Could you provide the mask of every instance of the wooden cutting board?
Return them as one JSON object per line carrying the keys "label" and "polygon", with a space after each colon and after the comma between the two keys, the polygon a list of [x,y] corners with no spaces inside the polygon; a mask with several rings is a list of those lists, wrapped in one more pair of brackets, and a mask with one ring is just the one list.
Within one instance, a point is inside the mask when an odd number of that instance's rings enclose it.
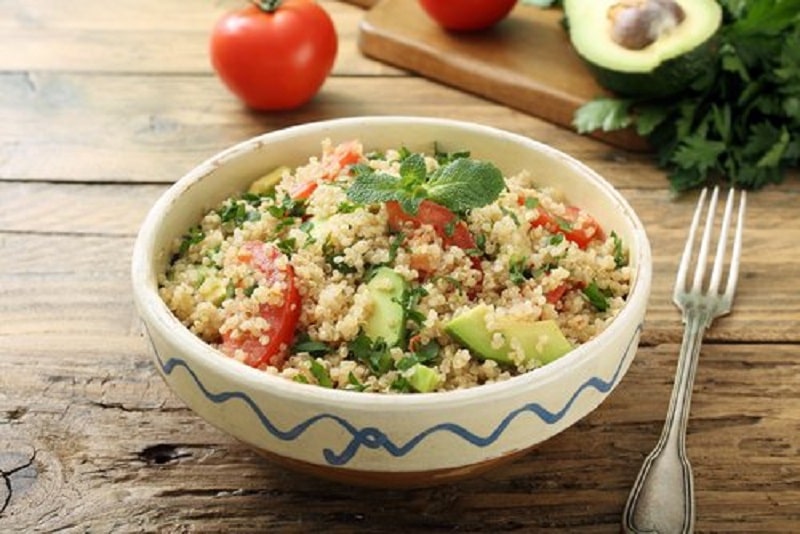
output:
{"label": "wooden cutting board", "polygon": [[[489,30],[467,33],[446,31],[429,18],[416,0],[381,0],[366,13],[359,30],[359,48],[368,56],[484,97],[573,130],[572,122],[575,111],[583,104],[598,96],[610,94],[598,85],[570,45],[567,33],[562,26],[563,13],[558,9],[542,9],[534,6],[518,4],[507,18]],[[592,135],[619,147],[632,150],[647,150],[647,143],[630,130],[599,134]]]}

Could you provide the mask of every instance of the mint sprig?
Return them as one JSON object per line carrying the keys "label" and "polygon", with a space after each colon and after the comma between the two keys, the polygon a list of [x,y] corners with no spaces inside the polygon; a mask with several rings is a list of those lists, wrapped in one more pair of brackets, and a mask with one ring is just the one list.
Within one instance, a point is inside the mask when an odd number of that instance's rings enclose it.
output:
{"label": "mint sprig", "polygon": [[414,153],[404,158],[399,168],[399,176],[373,170],[365,165],[356,169],[356,178],[348,190],[347,195],[350,201],[362,204],[369,204],[392,201],[398,201],[406,212],[416,215],[421,201],[428,199],[458,213],[486,205],[496,200],[506,185],[501,171],[491,163],[462,157],[458,157],[429,173],[423,155]]}

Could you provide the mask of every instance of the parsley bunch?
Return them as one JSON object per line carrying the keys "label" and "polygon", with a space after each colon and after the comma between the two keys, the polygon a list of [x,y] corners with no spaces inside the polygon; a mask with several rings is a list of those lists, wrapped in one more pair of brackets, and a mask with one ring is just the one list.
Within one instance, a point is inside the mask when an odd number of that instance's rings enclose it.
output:
{"label": "parsley bunch", "polygon": [[350,201],[362,204],[398,201],[406,213],[416,214],[422,201],[428,199],[458,213],[473,208],[484,206],[494,201],[505,187],[504,179],[501,171],[491,163],[470,159],[462,152],[458,157],[446,159],[446,163],[429,174],[424,157],[420,154],[410,153],[402,159],[399,169],[399,176],[374,171],[371,167],[364,165],[354,167],[356,178],[348,190],[347,195]]}
{"label": "parsley bunch", "polygon": [[787,168],[796,168],[800,157],[800,0],[720,0],[725,15],[719,37],[719,49],[715,68],[699,79],[685,92],[663,100],[608,98],[594,100],[578,109],[573,123],[581,133],[599,129],[607,131],[633,126],[639,134],[647,138],[657,152],[658,163],[667,170],[672,190],[689,190],[718,180],[744,189],[758,189],[767,184],[781,182]]}

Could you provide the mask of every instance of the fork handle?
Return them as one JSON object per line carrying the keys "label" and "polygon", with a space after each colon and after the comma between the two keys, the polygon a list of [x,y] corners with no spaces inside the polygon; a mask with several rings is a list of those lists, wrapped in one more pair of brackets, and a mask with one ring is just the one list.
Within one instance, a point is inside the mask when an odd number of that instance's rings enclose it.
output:
{"label": "fork handle", "polygon": [[694,503],[693,478],[690,464],[686,455],[685,438],[692,390],[703,333],[711,321],[710,313],[700,309],[697,313],[688,313],[678,362],[677,375],[673,388],[668,413],[660,439],[651,453],[646,457],[628,499],[623,516],[623,532],[640,534],[647,533],[692,533],[694,526]]}

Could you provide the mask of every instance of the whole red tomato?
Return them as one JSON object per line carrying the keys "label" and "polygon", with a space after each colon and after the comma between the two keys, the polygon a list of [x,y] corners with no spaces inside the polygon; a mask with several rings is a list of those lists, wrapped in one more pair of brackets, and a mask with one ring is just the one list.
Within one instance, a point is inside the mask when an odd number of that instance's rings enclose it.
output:
{"label": "whole red tomato", "polygon": [[251,107],[260,110],[283,110],[295,108],[307,102],[316,94],[331,71],[337,52],[337,36],[332,20],[325,10],[312,0],[253,0],[248,6],[224,15],[213,28],[210,43],[211,62],[218,75],[229,89]]}
{"label": "whole red tomato", "polygon": [[506,17],[518,0],[419,0],[422,7],[433,20],[446,29],[460,31],[470,31],[488,28]]}

